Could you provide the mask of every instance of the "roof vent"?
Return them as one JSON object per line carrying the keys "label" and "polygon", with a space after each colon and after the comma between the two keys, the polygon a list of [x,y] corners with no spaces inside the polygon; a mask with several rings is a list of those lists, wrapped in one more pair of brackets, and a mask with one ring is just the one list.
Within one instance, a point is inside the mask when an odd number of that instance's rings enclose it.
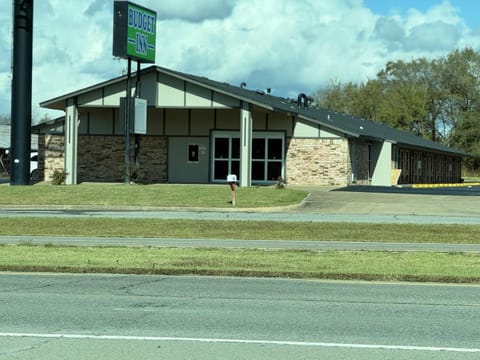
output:
{"label": "roof vent", "polygon": [[260,95],[265,95],[265,92],[263,90],[258,89],[257,88],[256,93]]}
{"label": "roof vent", "polygon": [[302,93],[298,95],[297,104],[298,104],[298,108],[302,108],[304,109],[308,107],[308,97],[303,93]]}
{"label": "roof vent", "polygon": [[244,88],[248,85],[244,82],[241,82],[240,87],[240,88]]}

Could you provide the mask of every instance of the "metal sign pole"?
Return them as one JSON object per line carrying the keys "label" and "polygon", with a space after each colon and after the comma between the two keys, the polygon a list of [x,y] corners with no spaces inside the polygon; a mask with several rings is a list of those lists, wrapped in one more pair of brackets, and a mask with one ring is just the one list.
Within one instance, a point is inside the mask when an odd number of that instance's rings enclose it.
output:
{"label": "metal sign pole", "polygon": [[[140,135],[136,133],[135,133],[134,137],[135,141],[134,148],[134,162],[136,174],[137,179],[136,180],[138,183],[140,180]],[[140,85],[141,87],[140,77],[141,63],[137,62],[136,82],[135,89],[135,97],[138,98],[141,96],[141,92]]]}
{"label": "metal sign pole", "polygon": [[125,174],[124,181],[128,185],[130,182],[131,173],[130,152],[130,135],[131,129],[130,131],[131,99],[131,58],[128,58],[128,67],[127,78],[126,93],[125,116],[124,115],[125,121],[124,127],[125,131],[125,161],[124,170]]}

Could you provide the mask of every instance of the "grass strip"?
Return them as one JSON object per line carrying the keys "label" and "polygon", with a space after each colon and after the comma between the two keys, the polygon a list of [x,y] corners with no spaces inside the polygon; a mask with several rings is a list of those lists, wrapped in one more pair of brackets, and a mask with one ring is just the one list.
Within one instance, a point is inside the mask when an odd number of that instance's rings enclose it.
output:
{"label": "grass strip", "polygon": [[0,218],[0,235],[75,236],[115,237],[176,238],[199,239],[203,238],[222,239],[283,240],[359,241],[392,242],[459,243],[478,243],[478,235],[480,231],[480,225],[430,224],[375,224],[353,223],[302,223],[251,221],[213,221],[145,219],[79,218],[52,218],[38,217],[18,218]]}
{"label": "grass strip", "polygon": [[0,271],[38,271],[88,273],[166,274],[170,275],[187,274],[229,276],[281,277],[323,279],[351,279],[360,280],[452,282],[459,283],[480,283],[480,254],[468,253],[390,252],[336,251],[261,250],[221,249],[195,249],[128,247],[83,247],[40,245],[5,245],[0,247]]}
{"label": "grass strip", "polygon": [[[96,183],[65,186],[40,185],[36,186],[0,186],[0,205],[35,205],[39,206],[60,205],[111,206],[171,207],[192,207],[219,208],[231,206],[230,202],[230,191],[227,185],[193,185],[161,184],[143,185],[107,184]],[[236,207],[241,208],[251,208],[294,205],[299,204],[308,195],[306,191],[291,189],[278,189],[274,186],[248,187],[238,189]]]}

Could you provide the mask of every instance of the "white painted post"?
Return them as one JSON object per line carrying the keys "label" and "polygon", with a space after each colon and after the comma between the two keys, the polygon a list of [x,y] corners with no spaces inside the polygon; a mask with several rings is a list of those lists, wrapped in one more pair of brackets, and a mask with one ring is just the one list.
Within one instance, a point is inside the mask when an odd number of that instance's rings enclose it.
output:
{"label": "white painted post", "polygon": [[79,122],[78,111],[76,104],[76,99],[72,98],[68,99],[65,114],[65,147],[64,160],[66,176],[65,183],[67,185],[77,184],[77,171],[78,127]]}
{"label": "white painted post", "polygon": [[252,123],[251,108],[250,104],[242,101],[240,109],[240,162],[239,187],[246,187],[251,186],[251,157],[252,135]]}

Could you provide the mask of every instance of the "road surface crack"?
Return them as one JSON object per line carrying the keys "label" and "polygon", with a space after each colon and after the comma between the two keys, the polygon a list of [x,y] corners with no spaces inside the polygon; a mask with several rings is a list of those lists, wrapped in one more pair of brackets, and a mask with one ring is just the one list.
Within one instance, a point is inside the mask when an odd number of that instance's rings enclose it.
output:
{"label": "road surface crack", "polygon": [[[20,348],[13,349],[0,351],[0,359],[10,360],[14,357],[16,358],[17,355],[35,351],[51,342],[51,339],[43,339],[37,341],[33,344],[28,346],[24,346]],[[29,339],[28,341],[33,341]]]}

